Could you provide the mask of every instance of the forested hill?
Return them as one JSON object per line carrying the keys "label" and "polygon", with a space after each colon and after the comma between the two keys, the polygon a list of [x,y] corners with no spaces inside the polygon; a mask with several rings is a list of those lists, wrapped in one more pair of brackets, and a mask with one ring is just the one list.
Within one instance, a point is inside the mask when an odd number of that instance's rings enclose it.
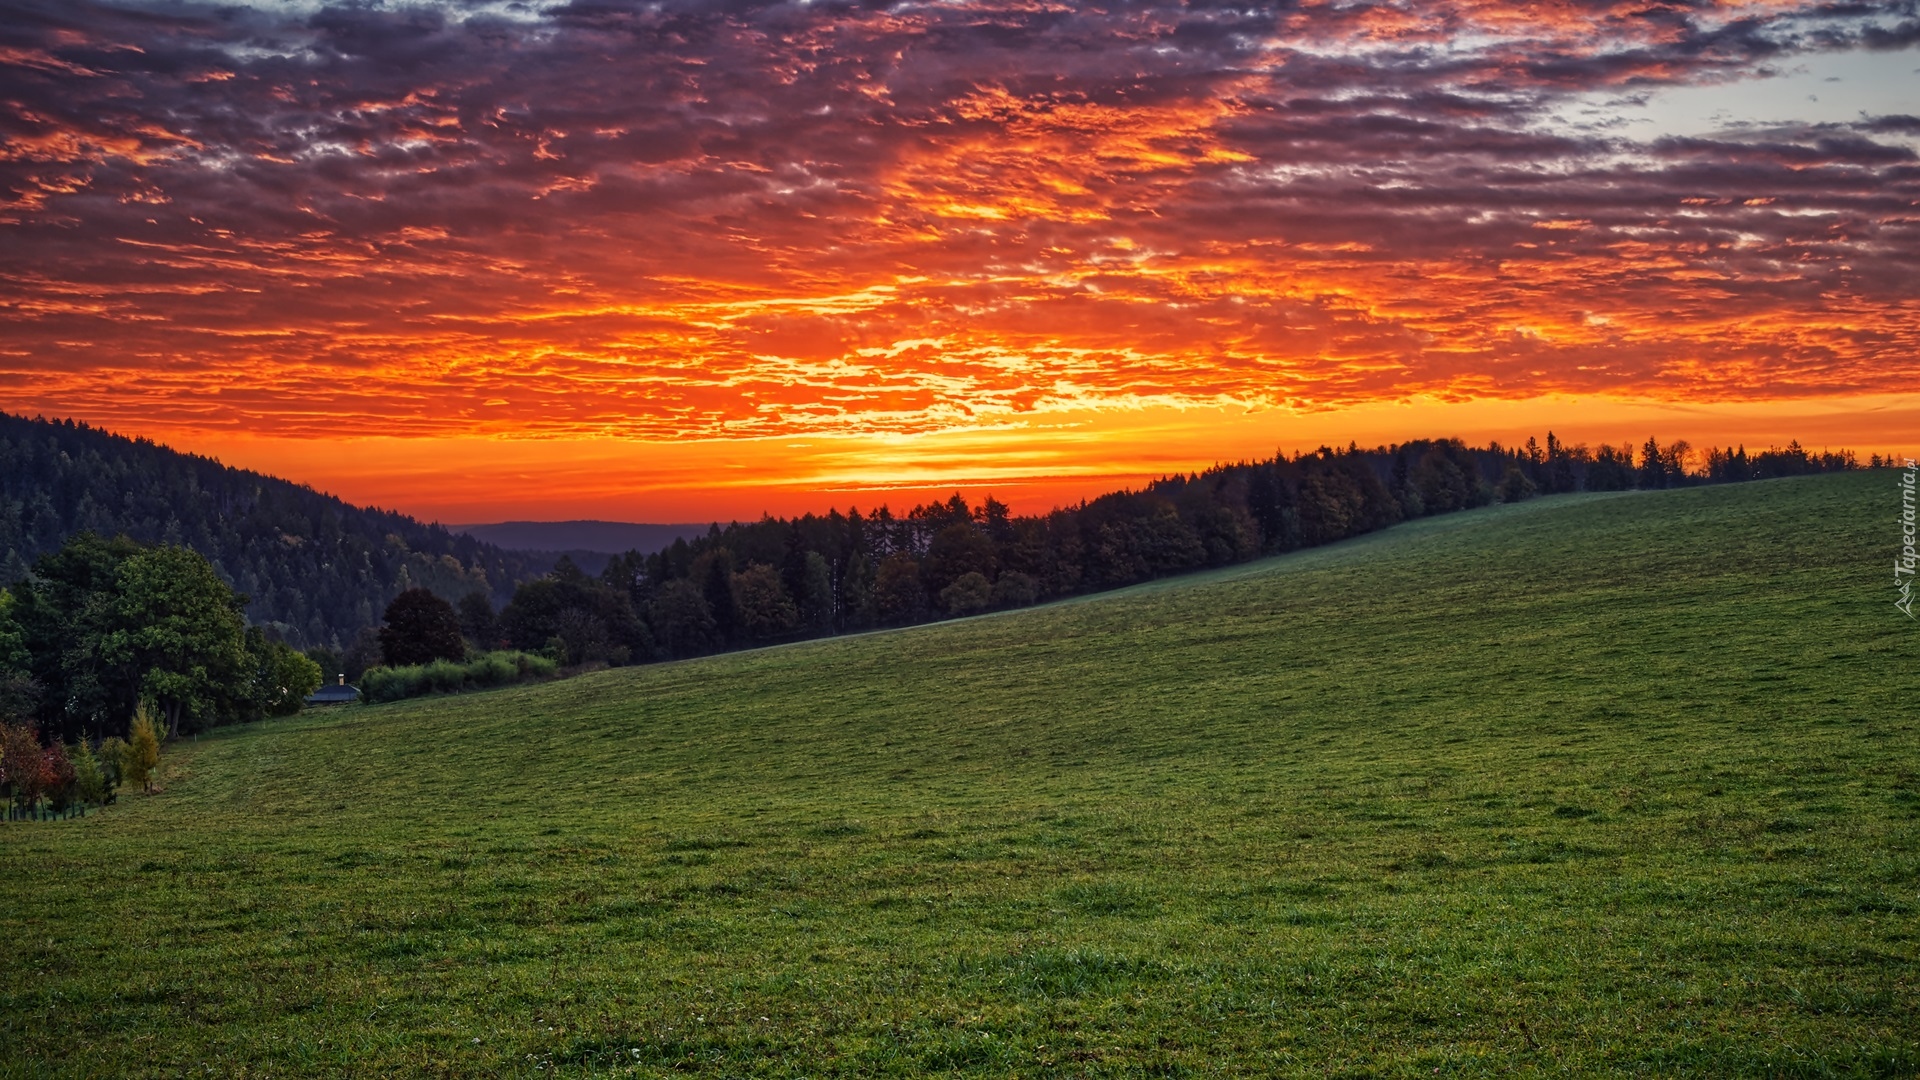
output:
{"label": "forested hill", "polygon": [[84,531],[185,545],[205,556],[236,589],[252,599],[246,613],[254,623],[277,630],[290,645],[344,647],[363,628],[376,625],[388,601],[408,587],[424,586],[452,601],[479,590],[503,602],[518,582],[548,569],[540,560],[392,512],[356,507],[312,488],[76,423],[0,415],[0,585],[23,578],[34,558],[57,549],[67,537]]}
{"label": "forested hill", "polygon": [[401,591],[421,585],[454,604],[478,591],[507,606],[494,628],[490,611],[469,632],[474,642],[548,651],[574,663],[665,658],[1023,605],[1342,539],[1406,519],[1550,493],[1736,481],[1857,467],[1850,452],[1810,453],[1797,444],[1752,454],[1727,447],[1697,455],[1684,443],[1607,446],[1565,445],[1548,432],[1546,445],[1469,447],[1458,439],[1425,440],[1224,465],[1034,516],[1017,517],[992,498],[976,509],[956,496],[894,516],[887,508],[711,527],[706,535],[612,557],[596,582],[568,560],[544,581],[552,556],[512,550],[395,513],[353,506],[304,486],[66,421],[29,420],[0,413],[0,585],[22,579],[32,561],[82,531],[188,546],[206,557],[236,590],[250,597],[247,616],[299,648],[347,650]]}

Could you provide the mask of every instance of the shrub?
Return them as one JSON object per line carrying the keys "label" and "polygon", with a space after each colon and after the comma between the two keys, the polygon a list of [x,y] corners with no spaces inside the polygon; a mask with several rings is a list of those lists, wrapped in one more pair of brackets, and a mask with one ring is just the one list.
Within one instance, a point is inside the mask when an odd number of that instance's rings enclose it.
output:
{"label": "shrub", "polygon": [[378,667],[369,669],[362,675],[360,689],[364,700],[374,703],[393,701],[416,695],[423,668],[416,666],[403,667]]}
{"label": "shrub", "polygon": [[523,680],[549,678],[557,673],[559,665],[554,659],[523,653],[512,653],[513,657]]}
{"label": "shrub", "polygon": [[521,679],[522,673],[519,667],[509,655],[498,653],[490,653],[473,661],[469,667],[470,678],[475,685],[483,687],[495,687],[509,685]]}
{"label": "shrub", "polygon": [[426,692],[441,693],[451,693],[463,689],[467,681],[468,668],[465,663],[444,659],[440,659],[426,665],[422,673],[422,682]]}

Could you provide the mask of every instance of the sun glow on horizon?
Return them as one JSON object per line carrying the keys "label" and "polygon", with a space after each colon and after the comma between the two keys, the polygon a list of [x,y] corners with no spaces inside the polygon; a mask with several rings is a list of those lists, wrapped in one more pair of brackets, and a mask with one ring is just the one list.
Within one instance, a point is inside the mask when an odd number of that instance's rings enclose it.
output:
{"label": "sun glow on horizon", "polygon": [[371,437],[324,440],[252,436],[191,438],[174,445],[236,465],[290,478],[355,502],[400,510],[426,520],[466,523],[506,520],[724,521],[888,505],[896,511],[959,491],[975,501],[989,493],[1022,513],[1042,512],[1174,473],[1352,442],[1369,447],[1421,438],[1452,437],[1517,446],[1552,431],[1569,443],[1640,444],[1646,437],[1757,450],[1796,439],[1813,450],[1849,448],[1862,455],[1914,452],[1912,432],[1920,431],[1920,396],[1896,395],[1820,402],[1762,402],[1727,410],[1589,399],[1537,399],[1532,401],[1394,402],[1304,414],[1234,408],[1157,409],[1118,418],[1103,412],[1064,418],[1057,430],[1032,432],[1018,425],[927,433],[648,441],[604,439]]}

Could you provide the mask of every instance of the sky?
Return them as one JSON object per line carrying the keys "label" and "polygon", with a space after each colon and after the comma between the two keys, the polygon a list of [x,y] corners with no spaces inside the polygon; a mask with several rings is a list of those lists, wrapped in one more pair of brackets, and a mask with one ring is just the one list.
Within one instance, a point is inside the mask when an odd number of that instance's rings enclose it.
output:
{"label": "sky", "polygon": [[1032,511],[1161,474],[1287,450],[1449,435],[1516,442],[1551,429],[1569,441],[1846,445],[1863,454],[1920,447],[1920,3],[1626,0],[1218,3],[901,2],[257,2],[0,0],[0,409],[81,419],[443,522],[525,519],[709,520],[988,491]]}

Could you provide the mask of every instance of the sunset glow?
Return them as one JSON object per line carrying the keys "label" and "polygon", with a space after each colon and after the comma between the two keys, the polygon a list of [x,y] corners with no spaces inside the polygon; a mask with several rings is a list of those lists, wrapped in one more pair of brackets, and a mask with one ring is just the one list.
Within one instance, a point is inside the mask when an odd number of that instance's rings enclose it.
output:
{"label": "sunset glow", "polygon": [[1566,438],[1829,443],[1868,452],[1915,448],[1920,321],[1920,20],[1910,4],[1302,3],[1273,8],[1043,3],[436,3],[341,6],[263,0],[249,7],[132,1],[8,3],[0,28],[0,379],[7,411],[74,417],[438,519],[747,517],[963,487],[1038,508],[1155,474],[1283,448],[1449,434],[1512,439],[1556,427]]}

